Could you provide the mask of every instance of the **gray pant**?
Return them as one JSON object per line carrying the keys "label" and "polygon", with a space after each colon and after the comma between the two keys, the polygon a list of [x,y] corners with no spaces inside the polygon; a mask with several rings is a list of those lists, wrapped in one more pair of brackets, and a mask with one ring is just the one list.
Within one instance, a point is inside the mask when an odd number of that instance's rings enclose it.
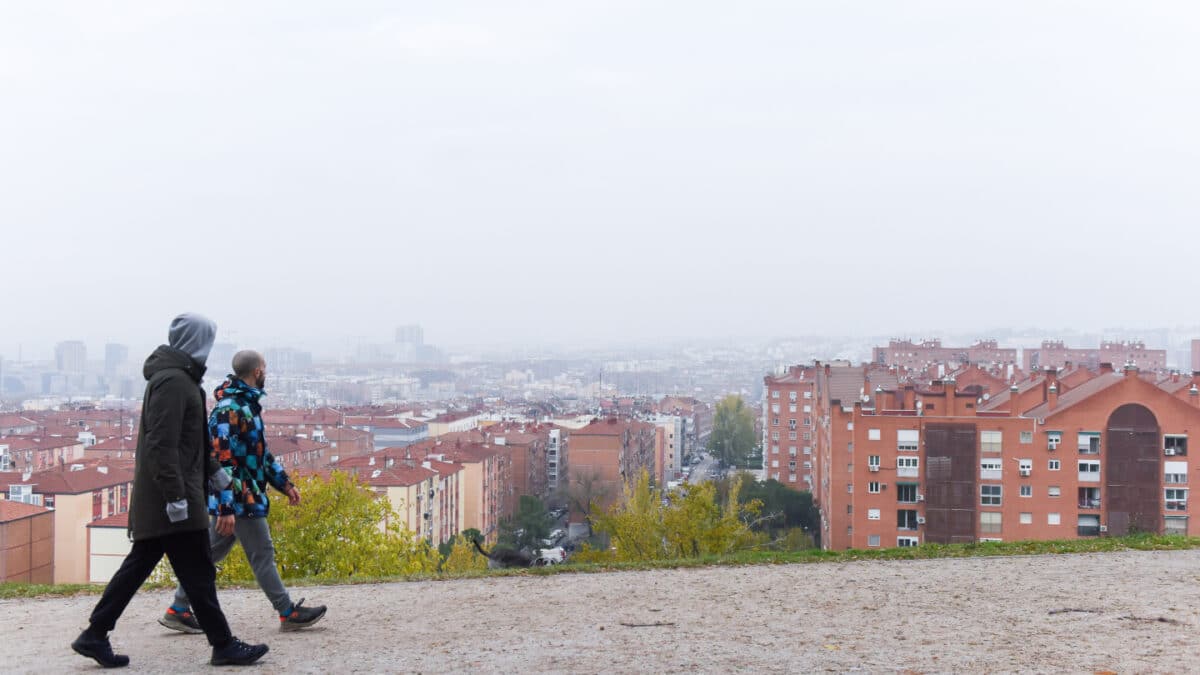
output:
{"label": "gray pant", "polygon": [[[234,535],[222,536],[216,532],[216,520],[214,516],[209,531],[209,541],[213,562],[218,563],[225,559],[232,549],[235,542],[239,540],[258,584],[276,610],[281,614],[292,608],[292,601],[279,575],[275,560],[275,552],[268,523],[266,518],[251,518],[239,517],[235,519]],[[182,586],[176,588],[174,604],[178,607],[191,607]]]}

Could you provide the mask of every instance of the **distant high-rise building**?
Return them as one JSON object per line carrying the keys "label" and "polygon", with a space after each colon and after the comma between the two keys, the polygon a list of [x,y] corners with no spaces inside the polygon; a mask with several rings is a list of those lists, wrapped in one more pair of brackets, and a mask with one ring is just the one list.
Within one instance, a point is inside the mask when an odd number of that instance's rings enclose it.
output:
{"label": "distant high-rise building", "polygon": [[207,365],[210,376],[215,375],[219,377],[232,372],[232,362],[233,356],[236,351],[236,344],[225,342],[219,342],[214,344],[207,361]]}
{"label": "distant high-rise building", "polygon": [[105,344],[105,375],[111,377],[117,373],[128,361],[129,353],[128,347],[122,344],[112,343]]}
{"label": "distant high-rise building", "polygon": [[67,341],[56,344],[55,351],[57,370],[64,373],[79,374],[83,373],[86,367],[87,352],[86,345],[80,341]]}
{"label": "distant high-rise building", "polygon": [[405,325],[397,327],[396,332],[396,343],[409,344],[419,347],[424,344],[423,331],[422,326],[414,324],[415,325]]}
{"label": "distant high-rise building", "polygon": [[423,360],[424,343],[423,330],[420,325],[414,325],[397,326],[396,333],[396,341],[397,345],[396,360],[402,362],[413,363]]}

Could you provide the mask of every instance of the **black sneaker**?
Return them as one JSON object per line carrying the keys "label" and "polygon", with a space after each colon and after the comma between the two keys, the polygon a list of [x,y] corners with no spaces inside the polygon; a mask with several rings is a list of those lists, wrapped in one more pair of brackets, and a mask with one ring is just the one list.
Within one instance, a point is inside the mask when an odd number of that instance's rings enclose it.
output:
{"label": "black sneaker", "polygon": [[292,610],[289,614],[280,616],[280,625],[281,631],[293,631],[302,629],[313,625],[322,619],[326,612],[326,606],[303,607],[304,598],[294,605]]}
{"label": "black sneaker", "polygon": [[220,648],[214,647],[210,663],[215,666],[224,665],[250,665],[256,662],[270,650],[266,644],[250,645],[234,638],[228,644]]}
{"label": "black sneaker", "polygon": [[157,621],[163,626],[169,629],[189,634],[198,634],[203,633],[203,630],[192,612],[188,611],[178,611],[173,608],[169,608],[165,614]]}
{"label": "black sneaker", "polygon": [[96,637],[89,635],[85,630],[71,645],[72,649],[80,655],[93,659],[101,666],[107,668],[125,667],[129,664],[129,657],[125,655],[114,654],[110,642],[107,637]]}

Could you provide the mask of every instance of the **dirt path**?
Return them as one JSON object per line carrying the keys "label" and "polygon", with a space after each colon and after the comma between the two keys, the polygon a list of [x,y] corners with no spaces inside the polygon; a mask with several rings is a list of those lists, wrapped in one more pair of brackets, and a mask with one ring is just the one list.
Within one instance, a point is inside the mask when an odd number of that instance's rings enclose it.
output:
{"label": "dirt path", "polygon": [[[899,562],[868,562],[616,573],[299,589],[297,594],[331,607],[325,622],[307,632],[280,634],[265,598],[255,591],[224,591],[220,598],[239,637],[267,641],[273,650],[261,663],[272,672],[625,672],[976,671],[1200,671],[1200,551],[1188,551]],[[67,644],[82,627],[96,597],[0,602],[0,634],[8,672],[93,670],[92,663],[72,653]],[[160,591],[138,594],[112,637],[116,648],[132,657],[131,669],[140,672],[187,672],[207,668],[208,649],[202,636],[171,635],[154,622],[169,598]]]}

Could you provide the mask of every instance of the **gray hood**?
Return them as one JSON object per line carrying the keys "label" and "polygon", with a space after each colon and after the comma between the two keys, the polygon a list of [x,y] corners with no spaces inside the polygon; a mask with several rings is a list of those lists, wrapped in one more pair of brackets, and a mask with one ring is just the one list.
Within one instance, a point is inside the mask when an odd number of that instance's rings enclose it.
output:
{"label": "gray hood", "polygon": [[172,322],[169,329],[169,346],[180,350],[188,354],[201,366],[205,365],[207,359],[215,340],[216,330],[216,324],[211,320],[201,315],[193,313],[185,313],[176,317]]}

